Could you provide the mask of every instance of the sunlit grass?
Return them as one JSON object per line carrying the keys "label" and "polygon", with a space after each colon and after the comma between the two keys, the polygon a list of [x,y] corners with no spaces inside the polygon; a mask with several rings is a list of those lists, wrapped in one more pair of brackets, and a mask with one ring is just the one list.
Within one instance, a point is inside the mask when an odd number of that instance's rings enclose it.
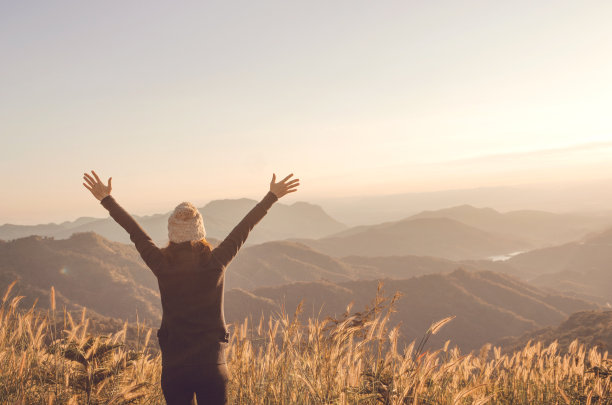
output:
{"label": "sunlit grass", "polygon": [[[420,342],[404,347],[398,345],[398,327],[388,324],[395,297],[388,300],[378,294],[370,309],[351,314],[350,307],[341,319],[309,319],[302,323],[296,315],[280,314],[272,319],[254,325],[247,321],[234,326],[228,350],[228,364],[231,374],[229,389],[232,403],[245,404],[562,404],[612,404],[611,374],[612,365],[607,352],[573,343],[567,353],[559,353],[556,342],[546,347],[539,343],[530,343],[521,350],[507,355],[498,348],[486,346],[477,354],[463,354],[448,343],[432,351],[427,345],[427,338],[445,325],[451,318],[434,323]],[[11,297],[9,288],[0,305],[0,397],[3,403],[32,404],[164,404],[160,386],[161,358],[148,349],[151,331],[139,326],[139,348],[129,348],[125,345],[127,326],[110,336],[92,336],[88,331],[88,320],[84,313],[76,320],[67,312],[56,313],[53,291],[50,310],[45,313],[18,307],[21,297]]]}

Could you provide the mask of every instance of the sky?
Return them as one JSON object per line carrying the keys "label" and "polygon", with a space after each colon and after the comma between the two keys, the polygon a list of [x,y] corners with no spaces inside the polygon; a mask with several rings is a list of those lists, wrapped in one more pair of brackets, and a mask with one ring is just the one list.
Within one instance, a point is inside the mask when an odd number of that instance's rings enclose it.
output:
{"label": "sky", "polygon": [[82,172],[94,169],[105,178],[113,177],[113,194],[130,212],[141,215],[168,211],[185,199],[200,206],[215,198],[260,198],[265,194],[273,171],[280,176],[293,172],[301,179],[301,191],[283,199],[287,203],[335,197],[441,190],[451,188],[611,178],[612,158],[612,5],[611,1],[436,1],[187,1],[178,3],[169,1],[47,1],[15,2],[0,0],[0,187],[0,223],[31,224],[107,214],[81,184]]}

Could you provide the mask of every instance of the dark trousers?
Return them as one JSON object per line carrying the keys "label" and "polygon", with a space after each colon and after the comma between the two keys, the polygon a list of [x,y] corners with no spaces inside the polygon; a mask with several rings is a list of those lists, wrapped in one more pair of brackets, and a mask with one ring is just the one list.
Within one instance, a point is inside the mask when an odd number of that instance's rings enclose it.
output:
{"label": "dark trousers", "polygon": [[195,393],[198,405],[205,405],[209,404],[213,405],[222,404],[224,405],[228,403],[227,395],[228,371],[226,364],[220,364],[218,365],[189,365],[178,367],[162,367],[161,385],[164,396],[168,405],[187,405],[191,404]]}

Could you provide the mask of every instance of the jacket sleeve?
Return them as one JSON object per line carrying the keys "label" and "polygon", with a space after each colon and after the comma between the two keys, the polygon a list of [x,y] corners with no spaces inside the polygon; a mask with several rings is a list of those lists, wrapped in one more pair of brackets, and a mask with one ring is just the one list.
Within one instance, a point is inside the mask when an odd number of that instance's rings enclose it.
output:
{"label": "jacket sleeve", "polygon": [[131,239],[140,255],[149,268],[157,275],[159,269],[164,259],[163,255],[159,249],[148,235],[133,218],[133,217],[118,204],[113,197],[110,195],[101,200],[101,204],[109,211],[111,217],[122,227],[129,233]]}
{"label": "jacket sleeve", "polygon": [[250,232],[254,227],[267,213],[270,208],[278,199],[274,193],[268,192],[264,198],[250,211],[230,233],[212,252],[212,258],[224,268],[229,264],[236,255],[241,247],[245,242]]}

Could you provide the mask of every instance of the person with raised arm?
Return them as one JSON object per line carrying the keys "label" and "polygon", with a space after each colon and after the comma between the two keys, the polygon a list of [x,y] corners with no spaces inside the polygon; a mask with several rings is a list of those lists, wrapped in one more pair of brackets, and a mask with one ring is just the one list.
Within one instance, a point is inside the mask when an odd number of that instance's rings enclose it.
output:
{"label": "person with raised arm", "polygon": [[215,249],[207,242],[202,216],[193,204],[185,202],[178,205],[168,219],[168,245],[162,248],[158,247],[127,211],[122,208],[111,195],[112,177],[105,185],[93,169],[90,174],[84,173],[84,185],[100,202],[114,220],[129,233],[130,237],[141,257],[157,278],[159,287],[163,312],[161,324],[157,333],[162,355],[162,370],[161,383],[164,396],[168,405],[190,404],[195,394],[200,404],[226,404],[228,376],[225,353],[229,337],[225,323],[223,307],[225,270],[246,240],[250,232],[278,199],[297,190],[299,179],[292,179],[292,173],[278,182],[274,173],[267,193],[261,201],[255,205]]}

